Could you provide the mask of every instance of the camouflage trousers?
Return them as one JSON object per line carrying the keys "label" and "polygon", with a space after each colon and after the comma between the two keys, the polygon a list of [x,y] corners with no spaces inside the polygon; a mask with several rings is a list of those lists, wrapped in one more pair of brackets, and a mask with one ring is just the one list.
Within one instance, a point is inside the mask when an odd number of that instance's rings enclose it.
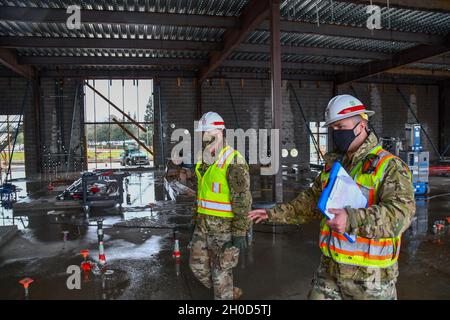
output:
{"label": "camouflage trousers", "polygon": [[235,247],[231,247],[226,249],[223,248],[224,244],[232,240],[231,229],[231,220],[218,217],[200,215],[196,225],[191,243],[190,256],[189,265],[195,276],[202,284],[208,288],[214,287],[214,299],[219,300],[233,300],[233,276],[232,269],[237,265],[239,257],[239,249]]}
{"label": "camouflage trousers", "polygon": [[317,271],[312,282],[312,288],[308,296],[309,300],[397,300],[396,283],[396,279],[376,282],[372,281],[360,281],[349,279],[336,279],[330,275]]}

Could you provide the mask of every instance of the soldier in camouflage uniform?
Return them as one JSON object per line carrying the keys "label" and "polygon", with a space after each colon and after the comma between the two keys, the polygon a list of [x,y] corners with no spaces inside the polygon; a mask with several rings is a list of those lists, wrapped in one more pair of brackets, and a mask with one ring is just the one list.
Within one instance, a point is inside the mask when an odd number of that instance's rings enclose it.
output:
{"label": "soldier in camouflage uniform", "polygon": [[[336,160],[340,160],[343,167],[349,173],[362,163],[364,168],[370,167],[372,157],[367,156],[378,146],[377,137],[367,129],[369,116],[374,112],[366,110],[360,101],[353,97],[346,95],[348,105],[339,107],[337,120],[329,113],[333,111],[333,104],[346,97],[338,96],[331,100],[326,113],[327,124],[333,128],[333,140],[338,152],[325,154],[326,168],[315,180],[310,188],[302,192],[293,200],[286,204],[280,204],[270,210],[254,210],[249,213],[249,217],[257,222],[267,219],[273,222],[289,224],[305,224],[317,219],[325,220],[317,207],[319,198],[325,186],[321,177],[333,164]],[[346,232],[368,242],[383,238],[400,239],[401,235],[409,226],[415,212],[414,191],[409,170],[402,160],[383,150],[388,160],[372,204],[366,208],[329,209],[336,216],[331,220],[326,221],[326,225],[344,242],[340,234]],[[397,299],[395,286],[398,274],[398,265],[396,260],[386,267],[364,266],[335,261],[337,253],[326,255],[322,249],[321,262],[312,282],[312,288],[308,296],[309,299],[317,300],[330,299],[334,300],[347,299]],[[370,244],[368,253],[358,253],[370,258]],[[401,242],[398,242],[396,256],[397,260]],[[351,113],[348,117],[344,117],[347,113]]]}
{"label": "soldier in camouflage uniform", "polygon": [[[224,127],[223,120],[214,121],[219,129],[207,131],[208,124],[203,124],[202,131],[206,131],[204,135],[203,150],[209,149],[213,158],[210,164],[203,161],[197,165],[196,172],[199,179],[198,202],[192,221],[195,226],[190,245],[190,267],[194,274],[201,283],[208,288],[214,287],[214,299],[223,300],[238,299],[242,294],[242,289],[234,287],[232,269],[237,266],[240,250],[246,247],[246,235],[250,222],[246,215],[251,209],[252,198],[250,191],[250,179],[248,166],[238,152],[226,145],[221,152],[221,146],[223,142],[223,131]],[[225,201],[212,198],[206,200],[201,196],[202,180],[207,174],[211,175],[212,169],[216,169],[221,159],[225,159],[228,154],[229,157],[223,162],[227,165],[221,185],[214,183],[203,188],[217,188],[217,192],[226,192]],[[208,204],[220,204],[225,202],[229,203],[229,209],[226,217],[221,214],[227,208],[208,207]],[[216,114],[208,113],[201,118],[208,121],[212,117],[220,117]],[[211,177],[215,181],[220,181],[219,177]],[[219,211],[211,211],[212,208]]]}

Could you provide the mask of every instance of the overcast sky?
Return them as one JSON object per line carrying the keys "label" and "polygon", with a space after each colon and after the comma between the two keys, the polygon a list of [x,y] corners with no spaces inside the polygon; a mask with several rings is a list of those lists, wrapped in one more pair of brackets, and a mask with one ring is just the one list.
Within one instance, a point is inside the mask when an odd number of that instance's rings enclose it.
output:
{"label": "overcast sky", "polygon": [[[144,80],[135,80],[133,85],[133,80],[102,80],[95,80],[95,89],[107,97],[118,107],[125,110],[126,113],[130,112],[131,116],[133,117],[135,113],[139,121],[144,121],[145,108],[152,93],[152,79]],[[89,87],[85,87],[86,96],[85,105],[85,122],[104,121],[108,119],[109,111],[109,104],[104,100],[93,92]],[[122,120],[122,115],[111,106],[111,115],[115,115],[120,120]],[[91,86],[94,86],[94,80],[88,81]]]}

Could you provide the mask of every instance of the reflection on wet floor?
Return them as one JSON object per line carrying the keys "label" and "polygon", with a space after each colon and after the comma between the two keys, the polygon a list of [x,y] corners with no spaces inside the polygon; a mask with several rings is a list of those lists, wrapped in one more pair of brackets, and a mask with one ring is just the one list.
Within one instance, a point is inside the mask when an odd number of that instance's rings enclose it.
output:
{"label": "reflection on wet floor", "polygon": [[[188,266],[188,230],[194,198],[190,196],[175,196],[166,189],[162,172],[151,171],[147,172],[134,172],[128,177],[129,201],[124,201],[123,207],[92,208],[87,218],[81,210],[34,210],[27,213],[14,214],[11,210],[2,209],[0,225],[17,225],[20,230],[20,234],[0,248],[0,298],[11,299],[24,299],[24,290],[19,281],[27,276],[34,279],[29,288],[29,299],[210,299],[213,295],[195,280]],[[235,270],[236,283],[244,289],[245,299],[305,299],[312,276],[319,262],[320,251],[317,247],[318,222],[303,226],[274,226],[270,224],[254,226],[252,245],[241,254],[239,265]],[[427,200],[417,199],[417,212],[411,226],[403,237],[398,293],[400,299],[450,299],[449,223],[443,229],[433,234],[435,222],[447,219],[450,215],[450,197],[444,196]],[[93,269],[87,274],[82,274],[81,289],[68,290],[66,281],[70,275],[66,271],[70,265],[79,266],[84,260],[79,251],[84,249],[89,251]],[[314,176],[314,171],[298,175],[284,176],[284,191],[285,201],[294,198],[299,191],[309,186]],[[266,201],[271,199],[271,180],[254,176],[252,180],[253,201]],[[15,182],[22,190],[19,195],[23,200],[35,198],[46,192],[42,184],[21,180]],[[106,267],[101,273],[92,271],[98,266],[99,247],[96,221],[103,218]],[[449,178],[431,178],[432,195],[448,192]],[[180,230],[181,260],[174,259],[172,255],[174,248],[173,229]]]}

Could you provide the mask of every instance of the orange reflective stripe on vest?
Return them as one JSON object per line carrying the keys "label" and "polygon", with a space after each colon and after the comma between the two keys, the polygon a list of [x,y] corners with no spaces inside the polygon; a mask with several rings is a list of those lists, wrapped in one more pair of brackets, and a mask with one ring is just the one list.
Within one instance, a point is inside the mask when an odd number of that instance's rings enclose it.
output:
{"label": "orange reflective stripe on vest", "polygon": [[[336,253],[352,256],[357,256],[361,257],[365,259],[376,260],[389,260],[393,259],[394,255],[393,254],[383,255],[385,256],[369,254],[365,251],[357,251],[353,249],[351,250],[345,250],[335,247],[332,245],[330,245],[330,249],[333,251],[338,252]],[[327,243],[321,243],[321,248],[327,247]]]}
{"label": "orange reflective stripe on vest", "polygon": [[202,199],[197,199],[198,203],[198,207],[200,208],[217,211],[224,212],[232,212],[232,210],[231,203],[214,201]]}
{"label": "orange reflective stripe on vest", "polygon": [[[367,244],[373,246],[391,246],[393,243],[391,239],[388,239],[379,241],[374,239],[370,239],[361,237],[356,237],[356,242],[359,243]],[[343,235],[333,231],[332,233],[333,237],[337,237],[340,240],[345,241],[349,241]],[[329,235],[329,231],[322,230],[321,233],[322,235],[327,236]]]}

